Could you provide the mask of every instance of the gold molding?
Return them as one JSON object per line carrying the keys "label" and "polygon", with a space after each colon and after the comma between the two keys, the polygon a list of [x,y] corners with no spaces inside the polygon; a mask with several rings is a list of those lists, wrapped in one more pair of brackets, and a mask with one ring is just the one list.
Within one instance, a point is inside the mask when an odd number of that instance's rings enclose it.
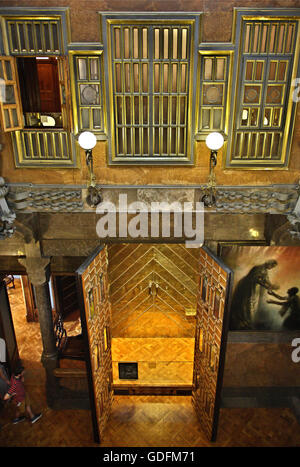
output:
{"label": "gold molding", "polygon": [[[236,84],[232,92],[235,95],[232,112],[233,117],[232,132],[228,154],[230,158],[223,166],[224,170],[236,169],[241,170],[288,170],[293,134],[295,125],[296,111],[293,112],[294,103],[292,99],[293,89],[292,84],[297,75],[300,47],[300,21],[299,16],[281,16],[253,15],[252,11],[248,16],[245,10],[245,14],[241,14],[241,30],[238,44],[236,44],[238,52],[236,71]],[[284,83],[286,93],[286,87],[290,87],[288,96],[283,93],[280,105],[284,113],[283,100],[285,96],[286,104],[286,117],[284,129],[280,127],[244,128],[237,124],[237,110],[239,106],[239,101],[238,99],[240,84],[237,79],[241,76],[242,58],[244,56],[251,55],[251,59],[255,60],[256,54],[259,61],[262,57],[271,59],[273,55],[279,60],[278,56],[285,60],[287,53],[268,53],[260,52],[256,53],[248,52],[244,52],[242,40],[245,26],[248,21],[255,21],[260,22],[264,21],[271,22],[281,21],[288,22],[292,20],[296,22],[298,26],[298,30],[296,35],[293,39],[295,45],[293,65],[289,80]],[[258,136],[261,133],[271,134],[282,133],[282,147],[280,159],[243,159],[233,159],[233,153],[235,145],[236,136],[238,132],[244,132],[253,133],[253,129]],[[240,9],[234,9],[234,18],[233,39],[235,38],[237,22],[237,15]],[[275,81],[270,81],[267,86],[276,85]],[[289,129],[292,125],[293,131],[289,135]],[[290,138],[289,152],[287,146]],[[266,102],[263,108],[269,107]],[[261,99],[258,106],[262,105]],[[231,79],[233,79],[232,73],[233,69],[231,72]],[[256,81],[254,85],[260,85]],[[250,163],[255,164],[253,168]],[[292,53],[288,53],[289,58]],[[244,82],[244,86],[248,83]]]}
{"label": "gold molding", "polygon": [[[74,133],[76,136],[79,132],[79,116],[78,111],[79,105],[77,102],[77,97],[76,84],[77,84],[75,72],[75,60],[76,56],[82,56],[89,57],[98,56],[102,62],[100,65],[101,69],[100,71],[101,77],[101,81],[97,82],[102,93],[102,106],[103,126],[103,130],[99,130],[98,133],[106,133],[107,129],[106,95],[105,90],[104,64],[103,61],[103,50],[92,51],[90,50],[70,50],[69,53],[70,61],[69,59],[70,72],[71,90],[73,113],[73,123]],[[97,130],[92,130],[97,134]]]}
{"label": "gold molding", "polygon": [[[108,85],[110,100],[110,118],[111,148],[111,159],[113,163],[133,163],[137,162],[141,165],[150,161],[156,164],[165,164],[166,162],[171,165],[183,161],[190,165],[190,155],[192,150],[193,136],[191,133],[192,109],[193,70],[194,68],[195,36],[195,19],[181,20],[183,18],[158,20],[151,19],[146,17],[142,20],[130,19],[107,19],[106,21],[108,68]],[[111,27],[115,25],[120,25],[124,26],[128,25],[134,27],[135,25],[144,26],[158,25],[159,26],[178,25],[182,27],[186,26],[190,27],[190,47],[188,68],[189,78],[188,84],[189,92],[187,96],[186,136],[186,147],[184,156],[155,156],[150,154],[149,156],[135,155],[122,156],[117,154],[115,131],[114,92],[114,87],[112,69],[112,62],[113,58],[112,53]],[[154,127],[149,126],[147,130],[152,131]]]}

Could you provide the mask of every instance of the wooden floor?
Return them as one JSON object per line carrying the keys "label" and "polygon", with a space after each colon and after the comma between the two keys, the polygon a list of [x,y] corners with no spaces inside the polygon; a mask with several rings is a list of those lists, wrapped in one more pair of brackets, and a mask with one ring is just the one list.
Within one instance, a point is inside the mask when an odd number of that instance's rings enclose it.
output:
{"label": "wooden floor", "polygon": [[[217,443],[208,443],[201,431],[201,427],[195,416],[189,396],[115,396],[110,420],[100,446],[104,447],[138,447],[157,447],[166,446],[170,447],[241,446],[245,447],[264,446],[268,447],[275,446],[281,447],[294,446],[300,447],[300,427],[293,412],[287,408],[273,408],[221,409]],[[47,407],[45,395],[45,384],[44,371],[40,362],[41,343],[38,323],[26,323],[24,307],[20,295],[12,290],[9,292],[20,355],[26,368],[26,386],[31,398],[33,411],[43,411],[43,417],[32,426],[27,420],[17,425],[10,423],[14,415],[12,404],[8,403],[0,413],[0,446],[27,447],[35,447],[39,446],[58,447],[62,446],[83,447],[99,446],[93,442],[91,415],[89,410],[65,410],[55,411]]]}

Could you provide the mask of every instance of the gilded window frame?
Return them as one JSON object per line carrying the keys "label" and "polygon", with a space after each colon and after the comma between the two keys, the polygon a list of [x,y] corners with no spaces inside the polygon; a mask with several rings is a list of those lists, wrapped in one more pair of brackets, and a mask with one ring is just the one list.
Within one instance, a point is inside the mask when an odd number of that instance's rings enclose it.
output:
{"label": "gilded window frame", "polygon": [[[101,41],[103,38],[104,61],[107,110],[108,155],[108,164],[111,165],[174,165],[194,165],[195,141],[195,119],[193,116],[197,110],[195,101],[196,87],[197,55],[201,26],[201,19],[202,13],[167,13],[163,12],[155,13],[143,13],[139,12],[131,13],[117,12],[115,13],[99,12],[101,36]],[[187,24],[191,26],[192,30],[190,59],[189,70],[189,86],[187,128],[187,147],[185,157],[159,156],[117,156],[115,148],[116,141],[114,133],[115,129],[113,82],[111,67],[112,59],[111,49],[110,30],[111,24],[124,24],[124,21],[131,25],[138,24],[153,25],[157,24],[164,25],[171,24]]]}
{"label": "gilded window frame", "polygon": [[[299,58],[300,48],[300,9],[294,8],[287,9],[283,8],[269,8],[261,9],[237,7],[239,8],[234,8],[232,37],[234,38],[234,61],[232,73],[232,84],[231,101],[230,105],[233,117],[230,122],[228,133],[229,135],[227,144],[224,148],[223,169],[256,170],[288,170],[290,155],[295,124],[297,103],[292,101],[293,89],[293,83],[296,77],[300,77],[300,62]],[[235,141],[235,137],[238,131],[235,125],[237,119],[238,101],[240,89],[234,89],[235,83],[239,78],[241,74],[242,58],[242,33],[243,22],[248,20],[267,21],[273,21],[277,20],[285,21],[292,20],[297,21],[298,27],[293,64],[290,77],[288,84],[289,88],[289,92],[287,97],[286,122],[290,123],[283,128],[283,137],[282,146],[285,150],[281,155],[280,160],[262,160],[234,161],[232,155]],[[261,133],[263,130],[258,129],[257,134]],[[267,53],[266,58],[271,57]]]}

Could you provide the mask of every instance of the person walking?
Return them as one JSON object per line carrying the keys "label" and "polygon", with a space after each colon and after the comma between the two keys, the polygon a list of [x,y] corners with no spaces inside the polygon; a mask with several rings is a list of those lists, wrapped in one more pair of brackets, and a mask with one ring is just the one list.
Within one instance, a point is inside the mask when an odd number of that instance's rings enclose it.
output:
{"label": "person walking", "polygon": [[31,408],[29,396],[25,390],[24,383],[24,367],[21,365],[19,365],[14,372],[11,378],[9,388],[7,392],[4,396],[4,400],[8,400],[12,397],[13,400],[16,405],[16,414],[13,423],[16,424],[26,419],[25,412],[29,415],[30,420],[32,424],[41,418],[42,413],[34,414]]}

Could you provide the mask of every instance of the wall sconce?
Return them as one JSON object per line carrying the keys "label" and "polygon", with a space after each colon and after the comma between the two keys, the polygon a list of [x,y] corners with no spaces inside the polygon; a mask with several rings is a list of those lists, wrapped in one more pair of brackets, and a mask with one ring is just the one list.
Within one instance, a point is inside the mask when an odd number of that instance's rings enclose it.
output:
{"label": "wall sconce", "polygon": [[81,148],[85,150],[86,158],[86,164],[89,169],[90,175],[90,184],[88,188],[88,195],[86,201],[89,206],[94,207],[98,205],[102,200],[101,194],[100,193],[96,186],[96,178],[93,169],[93,157],[92,150],[95,146],[97,142],[96,136],[92,132],[86,131],[81,133],[78,138],[78,142]]}
{"label": "wall sconce", "polygon": [[216,180],[214,172],[214,168],[217,164],[217,151],[222,147],[224,143],[224,139],[222,134],[217,132],[211,132],[206,138],[206,143],[207,147],[211,150],[210,157],[210,170],[208,183],[206,192],[204,196],[202,197],[202,201],[206,207],[211,207],[215,204],[216,200],[215,193]]}

